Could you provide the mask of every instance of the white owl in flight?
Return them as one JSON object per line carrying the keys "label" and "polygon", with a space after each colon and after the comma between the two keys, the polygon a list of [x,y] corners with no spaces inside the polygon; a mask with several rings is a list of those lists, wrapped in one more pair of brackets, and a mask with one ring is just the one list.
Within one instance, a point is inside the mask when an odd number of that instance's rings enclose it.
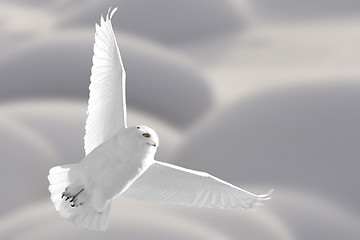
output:
{"label": "white owl in flight", "polygon": [[91,230],[106,230],[108,225],[110,207],[113,199],[119,196],[140,200],[199,207],[244,209],[251,208],[261,200],[270,199],[271,191],[263,195],[255,195],[231,184],[203,172],[191,170],[167,163],[157,161],[153,159],[160,142],[154,129],[144,126],[127,127],[126,118],[125,83],[125,71],[112,27],[111,20],[116,8],[110,12],[110,8],[105,20],[102,16],[100,25],[96,24],[93,64],[91,71],[90,97],[88,104],[88,117],[86,121],[84,144],[86,155],[82,161],[76,164],[57,166],[50,169],[48,179],[50,183],[49,190],[56,209],[62,216],[76,225]]}

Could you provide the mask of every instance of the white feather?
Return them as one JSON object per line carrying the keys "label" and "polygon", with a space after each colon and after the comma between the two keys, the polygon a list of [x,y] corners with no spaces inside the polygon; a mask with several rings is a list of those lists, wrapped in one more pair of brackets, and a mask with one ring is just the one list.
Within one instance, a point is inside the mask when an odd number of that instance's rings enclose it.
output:
{"label": "white feather", "polygon": [[126,113],[125,90],[125,80],[126,76],[119,50],[116,41],[111,22],[112,17],[117,8],[114,8],[110,14],[110,9],[105,19],[101,16],[100,25],[96,24],[95,42],[94,47],[93,65],[91,71],[90,97],[89,98],[86,124],[85,128],[86,132],[84,139],[84,145],[86,156],[95,148],[116,134],[120,130],[126,127]]}
{"label": "white feather", "polygon": [[173,204],[190,206],[214,208],[240,208],[245,209],[252,208],[262,200],[270,199],[272,193],[271,189],[267,194],[261,195],[256,195],[246,191],[229,183],[205,173],[184,168],[167,163],[157,161],[147,169],[144,174],[139,177],[122,195],[122,196],[139,200],[156,202],[158,203]]}
{"label": "white feather", "polygon": [[49,190],[56,209],[65,218],[78,226],[94,230],[104,230],[108,227],[109,211],[112,200],[119,195],[135,199],[163,203],[202,207],[231,208],[251,208],[260,201],[270,199],[272,191],[262,195],[255,195],[231,184],[205,173],[187,169],[167,163],[158,162],[153,159],[160,141],[156,132],[150,128],[144,126],[132,127],[127,128],[126,119],[125,84],[125,72],[110,20],[117,8],[110,12],[110,8],[105,19],[101,16],[100,25],[96,25],[96,29],[93,60],[88,111],[88,117],[86,121],[86,133],[84,139],[85,157],[80,163],[72,165],[56,166],[50,170],[48,178],[50,183]]}
{"label": "white feather", "polygon": [[57,211],[59,211],[60,215],[80,227],[91,230],[99,230],[103,231],[106,230],[109,222],[109,212],[112,204],[109,205],[100,213],[93,208],[85,205],[80,207],[71,207],[71,203],[64,201],[61,196],[64,191],[64,189],[72,183],[69,178],[68,174],[71,169],[78,164],[72,164],[70,165],[57,166],[50,169],[48,179],[50,183],[49,190],[51,194],[51,199]]}

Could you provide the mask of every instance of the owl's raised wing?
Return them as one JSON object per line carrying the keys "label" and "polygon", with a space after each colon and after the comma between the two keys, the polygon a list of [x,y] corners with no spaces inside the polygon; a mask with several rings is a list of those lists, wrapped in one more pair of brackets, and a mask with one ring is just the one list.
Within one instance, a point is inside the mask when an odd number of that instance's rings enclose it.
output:
{"label": "owl's raised wing", "polygon": [[100,25],[96,24],[95,42],[94,46],[93,65],[91,70],[90,94],[87,113],[88,115],[85,128],[86,132],[84,139],[84,145],[86,156],[95,148],[118,132],[121,128],[126,128],[126,110],[125,87],[125,79],[126,77],[124,68],[111,23],[111,19],[117,8],[110,12],[110,8],[105,20],[101,15]]}
{"label": "owl's raised wing", "polygon": [[251,208],[262,200],[267,200],[271,198],[272,190],[263,195],[256,195],[246,191],[222,180],[214,177],[206,173],[187,169],[171,164],[155,161],[144,174],[139,177],[122,195],[122,196],[134,199],[160,203],[212,208],[235,208],[246,209]]}

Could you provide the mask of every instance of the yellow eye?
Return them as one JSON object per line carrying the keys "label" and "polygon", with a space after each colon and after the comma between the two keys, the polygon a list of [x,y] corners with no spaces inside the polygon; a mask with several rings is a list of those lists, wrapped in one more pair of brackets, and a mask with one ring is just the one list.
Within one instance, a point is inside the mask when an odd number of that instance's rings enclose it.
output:
{"label": "yellow eye", "polygon": [[148,133],[144,133],[143,136],[149,138],[151,135]]}

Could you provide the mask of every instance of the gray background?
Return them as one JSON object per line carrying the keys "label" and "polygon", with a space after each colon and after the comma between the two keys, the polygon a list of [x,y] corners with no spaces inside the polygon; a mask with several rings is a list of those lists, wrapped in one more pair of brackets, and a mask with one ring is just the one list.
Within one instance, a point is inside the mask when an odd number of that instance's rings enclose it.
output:
{"label": "gray background", "polygon": [[[288,1],[238,0],[128,0],[110,1],[4,0],[0,4],[0,145],[2,166],[0,170],[1,203],[0,208],[0,239],[7,239],[169,239],[330,239],[360,239],[359,185],[360,126],[360,1],[345,0]],[[47,175],[50,168],[55,165],[78,162],[84,156],[83,141],[95,24],[110,6],[119,8],[113,18],[113,24],[127,73],[127,92],[129,125],[142,124],[154,127],[161,140],[156,159],[208,172],[252,192],[260,194],[274,187],[274,198],[254,211],[203,209],[159,205],[119,198],[114,201],[109,230],[105,232],[90,232],[74,227],[59,216],[49,198]]]}

